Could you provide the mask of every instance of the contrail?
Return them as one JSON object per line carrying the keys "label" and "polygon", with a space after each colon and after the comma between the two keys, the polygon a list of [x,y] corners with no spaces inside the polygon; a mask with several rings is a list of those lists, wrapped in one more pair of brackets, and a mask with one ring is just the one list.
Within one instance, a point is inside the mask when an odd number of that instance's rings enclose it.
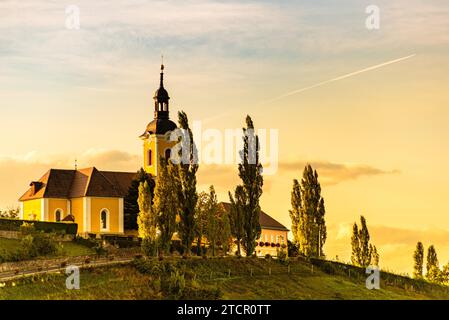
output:
{"label": "contrail", "polygon": [[369,67],[353,72],[334,78],[309,86],[289,92],[268,101],[261,103],[265,104],[273,102],[295,94],[297,94],[314,88],[322,86],[329,83],[341,80],[347,78],[369,71],[374,70],[379,68],[411,58],[417,54],[412,54],[412,55],[389,61]]}

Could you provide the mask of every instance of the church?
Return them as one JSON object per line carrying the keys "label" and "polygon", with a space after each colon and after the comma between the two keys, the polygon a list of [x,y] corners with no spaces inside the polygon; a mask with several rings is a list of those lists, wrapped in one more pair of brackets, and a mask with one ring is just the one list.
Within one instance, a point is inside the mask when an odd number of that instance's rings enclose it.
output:
{"label": "church", "polygon": [[[98,234],[124,234],[124,201],[133,180],[136,176],[136,172],[123,172],[101,171],[94,167],[89,168],[69,170],[51,169],[42,176],[39,180],[31,182],[28,189],[20,198],[20,219],[59,222],[74,222],[78,224],[78,233],[84,235],[89,233]],[[143,143],[143,169],[157,179],[159,168],[160,157],[169,158],[171,150],[175,142],[169,141],[169,134],[178,127],[169,117],[169,95],[164,86],[164,65],[161,65],[160,80],[159,86],[154,95],[154,118],[147,126],[140,138]],[[260,221],[262,229],[258,250],[258,254],[273,253],[278,247],[286,245],[288,229],[265,213],[261,212]],[[223,210],[229,210],[229,204],[221,203]]]}

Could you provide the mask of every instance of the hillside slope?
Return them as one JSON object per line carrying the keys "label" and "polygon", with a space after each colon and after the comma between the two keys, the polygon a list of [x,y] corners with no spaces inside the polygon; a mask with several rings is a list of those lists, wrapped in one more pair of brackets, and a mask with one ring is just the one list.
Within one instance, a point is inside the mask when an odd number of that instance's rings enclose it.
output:
{"label": "hillside slope", "polygon": [[[449,299],[449,288],[386,273],[381,273],[381,290],[368,290],[365,286],[366,277],[364,270],[342,264],[319,261],[292,261],[288,264],[273,260],[224,258],[210,259],[171,259],[136,262],[125,266],[86,269],[81,272],[81,290],[66,290],[65,285],[66,275],[50,275],[8,283],[0,290],[0,299],[161,299],[174,297],[167,293],[167,287],[161,279],[169,279],[171,288],[179,284],[179,279],[174,282],[171,280],[176,273],[185,283],[186,289],[176,297],[181,298],[212,298],[218,291],[220,299]],[[199,295],[195,290],[189,289],[189,282],[192,287],[202,290]],[[209,295],[208,288],[214,293]]]}

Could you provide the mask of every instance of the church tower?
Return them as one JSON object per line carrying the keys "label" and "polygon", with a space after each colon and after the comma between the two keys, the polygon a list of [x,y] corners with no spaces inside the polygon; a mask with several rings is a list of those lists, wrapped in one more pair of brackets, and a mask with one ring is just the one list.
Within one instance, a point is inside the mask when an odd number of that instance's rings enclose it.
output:
{"label": "church tower", "polygon": [[144,163],[143,167],[146,172],[156,177],[158,176],[160,158],[161,156],[167,159],[170,157],[171,149],[175,144],[175,142],[170,142],[169,139],[170,132],[176,129],[177,127],[175,123],[169,119],[169,102],[170,98],[168,93],[164,86],[164,64],[161,65],[160,80],[160,85],[154,95],[154,118],[147,126],[146,131],[139,137],[143,140],[144,158]]}

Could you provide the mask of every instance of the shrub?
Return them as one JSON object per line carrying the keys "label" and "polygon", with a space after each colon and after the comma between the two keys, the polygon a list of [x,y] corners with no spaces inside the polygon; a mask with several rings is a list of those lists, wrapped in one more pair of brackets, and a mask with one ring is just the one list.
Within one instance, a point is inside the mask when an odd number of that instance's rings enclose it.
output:
{"label": "shrub", "polygon": [[89,248],[95,248],[93,247],[97,246],[97,241],[91,238],[86,239],[82,237],[78,236],[74,239],[74,243],[75,242],[81,245],[85,246]]}
{"label": "shrub", "polygon": [[265,257],[266,260],[271,260],[272,256],[270,254],[266,254]]}
{"label": "shrub", "polygon": [[167,280],[167,282],[164,287],[164,282],[162,285],[163,291],[165,291],[167,297],[174,299],[178,299],[182,297],[184,292],[184,290],[186,285],[184,275],[183,275],[177,270],[170,274],[170,276]]}
{"label": "shrub", "polygon": [[142,252],[145,256],[152,257],[156,256],[157,250],[157,243],[148,239],[143,239],[141,243],[141,248]]}
{"label": "shrub", "polygon": [[98,242],[97,243],[95,247],[93,247],[93,248],[97,256],[107,255],[107,251],[104,247],[101,241],[100,241]]}
{"label": "shrub", "polygon": [[14,219],[0,218],[0,230],[11,231],[21,231],[21,226],[25,223],[34,225],[35,230],[40,231],[47,233],[67,234],[76,235],[78,226],[76,223],[49,222],[39,221],[22,220]]}
{"label": "shrub", "polygon": [[277,251],[277,256],[279,260],[279,261],[283,262],[287,261],[287,254],[284,249],[283,251],[282,249]]}

